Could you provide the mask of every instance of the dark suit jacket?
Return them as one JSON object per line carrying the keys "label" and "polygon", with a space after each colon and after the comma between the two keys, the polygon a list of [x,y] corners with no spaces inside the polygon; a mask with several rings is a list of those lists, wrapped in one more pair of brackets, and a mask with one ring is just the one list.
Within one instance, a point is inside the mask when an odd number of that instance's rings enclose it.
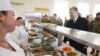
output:
{"label": "dark suit jacket", "polygon": [[[89,26],[88,22],[85,18],[79,17],[78,17],[77,21],[74,23],[72,19],[67,22],[66,27],[77,29],[87,31],[89,30]],[[69,38],[70,45],[74,47],[76,49],[85,54],[88,54],[85,52],[87,52],[85,48],[84,49],[85,46],[84,45],[70,39]]]}
{"label": "dark suit jacket", "polygon": [[77,21],[74,23],[72,19],[71,19],[67,22],[66,27],[68,27],[81,30],[88,31],[89,30],[89,26],[88,22],[85,18],[79,17],[78,17]]}

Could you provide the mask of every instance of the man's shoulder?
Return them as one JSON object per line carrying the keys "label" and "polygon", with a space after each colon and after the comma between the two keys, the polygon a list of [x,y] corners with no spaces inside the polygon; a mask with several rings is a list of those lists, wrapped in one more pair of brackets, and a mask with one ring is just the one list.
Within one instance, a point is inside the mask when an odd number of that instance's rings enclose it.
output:
{"label": "man's shoulder", "polygon": [[82,21],[89,21],[84,17],[80,17],[78,18]]}
{"label": "man's shoulder", "polygon": [[86,20],[86,18],[84,17],[77,17],[80,19]]}

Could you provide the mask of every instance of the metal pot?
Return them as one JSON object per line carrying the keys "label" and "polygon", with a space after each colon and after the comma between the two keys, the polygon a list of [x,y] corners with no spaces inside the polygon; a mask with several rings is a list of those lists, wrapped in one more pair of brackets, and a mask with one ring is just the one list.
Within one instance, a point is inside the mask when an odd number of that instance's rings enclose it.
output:
{"label": "metal pot", "polygon": [[49,45],[53,47],[58,46],[58,39],[54,37],[49,37],[51,38],[47,38],[46,41]]}

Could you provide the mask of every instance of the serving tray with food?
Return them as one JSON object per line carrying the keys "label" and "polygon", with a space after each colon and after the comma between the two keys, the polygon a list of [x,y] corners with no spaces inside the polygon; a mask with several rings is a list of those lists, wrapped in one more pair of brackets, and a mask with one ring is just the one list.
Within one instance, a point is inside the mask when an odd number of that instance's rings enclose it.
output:
{"label": "serving tray with food", "polygon": [[[51,55],[51,56],[80,56],[78,52],[76,52],[73,47],[69,46],[69,45],[63,43],[61,46],[58,46],[58,39],[52,36],[51,34],[45,32],[42,32],[43,35],[43,39],[41,40],[41,38],[39,39],[38,38],[33,38],[30,44],[31,52],[32,53],[32,56],[44,56],[47,55],[48,56],[49,55],[50,56]],[[62,55],[60,55],[55,50],[54,48],[56,47],[57,50],[58,50],[59,53],[61,53]],[[53,47],[55,47],[53,48]]]}
{"label": "serving tray with food", "polygon": [[72,47],[68,45],[63,43],[62,45],[58,47],[58,50],[64,53],[62,54],[65,56],[80,56],[80,53],[79,53]]}
{"label": "serving tray with food", "polygon": [[48,55],[55,56],[59,56],[57,54],[52,47],[45,43],[43,43],[34,45],[31,44],[30,48],[31,46],[31,51],[33,56],[43,56]]}

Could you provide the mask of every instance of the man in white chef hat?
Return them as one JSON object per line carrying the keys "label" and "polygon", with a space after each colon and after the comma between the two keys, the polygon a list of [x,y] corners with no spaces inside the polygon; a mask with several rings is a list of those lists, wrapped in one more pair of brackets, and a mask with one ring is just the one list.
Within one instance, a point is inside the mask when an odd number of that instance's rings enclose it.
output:
{"label": "man in white chef hat", "polygon": [[25,54],[23,50],[24,49],[22,49],[13,41],[11,41],[13,40],[9,38],[12,37],[13,39],[12,35],[7,34],[15,30],[15,22],[13,9],[9,1],[10,0],[0,0],[0,56],[25,56]]}
{"label": "man in white chef hat", "polygon": [[12,38],[15,42],[16,44],[20,46],[24,49],[26,50],[28,47],[28,32],[25,31],[27,30],[23,28],[25,28],[23,24],[24,24],[23,19],[22,17],[17,17],[16,22],[16,28],[13,32],[9,33],[15,37],[16,38]]}

